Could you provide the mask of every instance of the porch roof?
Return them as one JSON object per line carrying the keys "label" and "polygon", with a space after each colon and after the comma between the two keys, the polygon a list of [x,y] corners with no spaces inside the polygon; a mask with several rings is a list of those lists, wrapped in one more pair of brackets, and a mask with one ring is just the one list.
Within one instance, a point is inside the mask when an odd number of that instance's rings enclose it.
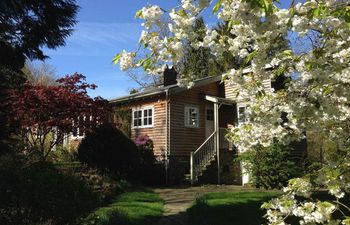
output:
{"label": "porch roof", "polygon": [[230,99],[214,96],[209,95],[205,95],[204,98],[209,101],[215,103],[227,105],[231,105],[236,104],[236,102]]}

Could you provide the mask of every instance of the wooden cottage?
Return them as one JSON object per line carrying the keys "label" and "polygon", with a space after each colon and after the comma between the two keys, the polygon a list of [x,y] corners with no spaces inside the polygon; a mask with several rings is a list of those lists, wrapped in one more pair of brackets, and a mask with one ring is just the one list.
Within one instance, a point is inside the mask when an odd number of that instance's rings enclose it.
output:
{"label": "wooden cottage", "polygon": [[[248,177],[241,176],[241,167],[238,163],[234,163],[234,158],[237,154],[237,150],[225,139],[227,129],[245,121],[245,103],[235,102],[231,85],[221,82],[222,76],[210,77],[196,80],[191,88],[181,87],[176,84],[176,72],[168,68],[164,74],[164,85],[153,89],[110,100],[110,104],[116,109],[129,109],[131,114],[131,138],[135,140],[138,135],[147,135],[154,141],[154,152],[156,156],[162,156],[165,160],[165,167],[169,182],[179,181],[186,177],[193,182],[197,181],[233,184],[243,184],[248,182]],[[271,84],[267,81],[266,88],[271,88]]]}

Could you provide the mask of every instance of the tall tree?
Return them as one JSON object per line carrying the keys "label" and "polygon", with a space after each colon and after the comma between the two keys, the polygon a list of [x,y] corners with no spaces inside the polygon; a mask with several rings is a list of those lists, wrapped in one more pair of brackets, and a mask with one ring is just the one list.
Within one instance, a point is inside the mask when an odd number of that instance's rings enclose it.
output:
{"label": "tall tree", "polygon": [[38,65],[34,65],[33,63],[27,61],[24,66],[22,70],[24,74],[27,81],[33,85],[42,85],[46,86],[53,85],[57,85],[56,79],[57,80],[58,78],[55,68],[51,65],[46,63],[42,63]]}
{"label": "tall tree", "polygon": [[[209,49],[204,47],[195,48],[190,45],[190,43],[186,43],[184,52],[184,56],[182,60],[178,65],[179,74],[186,74],[184,75],[194,78],[192,79],[197,79],[202,78],[213,75],[209,73],[211,68],[214,66],[214,58],[211,54]],[[196,32],[198,41],[202,41],[205,36],[206,29],[205,24],[203,18],[196,19],[194,26],[194,32]]]}
{"label": "tall tree", "polygon": [[19,130],[18,134],[26,144],[26,148],[27,154],[39,155],[40,159],[45,159],[50,153],[54,146],[62,142],[65,134],[69,133],[78,128],[82,129],[86,132],[100,124],[107,119],[108,106],[108,102],[100,97],[92,98],[87,95],[87,89],[96,89],[96,85],[86,83],[83,75],[79,74],[75,74],[57,80],[55,85],[50,85],[32,84],[28,82],[22,87],[12,91],[8,101],[10,112],[10,118],[11,122],[18,125]]}
{"label": "tall tree", "polygon": [[[237,98],[247,102],[249,121],[232,128],[229,139],[242,151],[248,151],[255,146],[267,147],[276,142],[287,144],[305,137],[305,129],[311,129],[320,133],[336,144],[337,153],[327,159],[320,170],[307,176],[290,180],[281,197],[263,206],[268,210],[267,215],[268,223],[272,225],[290,224],[289,219],[296,219],[302,224],[350,224],[348,202],[343,200],[344,196],[350,194],[350,174],[349,170],[350,160],[350,145],[349,128],[350,108],[349,104],[350,94],[350,4],[348,0],[324,0],[290,1],[290,8],[286,9],[278,6],[283,1],[273,0],[217,0],[211,11],[221,20],[228,24],[229,33],[234,35],[221,34],[217,31],[208,27],[203,41],[198,41],[197,36],[193,29],[197,17],[209,7],[211,1],[201,0],[182,0],[181,5],[167,12],[155,5],[142,8],[136,15],[145,20],[143,36],[141,42],[145,48],[150,51],[150,57],[143,59],[137,58],[137,52],[123,52],[119,55],[120,65],[124,70],[130,67],[138,67],[142,65],[148,71],[156,74],[165,63],[174,64],[180,63],[184,55],[184,42],[189,42],[194,48],[207,47],[215,57],[219,58],[228,51],[234,56],[244,60],[238,69],[233,65],[227,68],[223,74],[238,89]],[[148,31],[158,24],[163,16],[167,14],[172,21],[168,24],[171,28],[169,36],[162,38]],[[283,88],[278,87],[273,91],[264,91],[263,81],[267,79],[278,79],[288,77],[287,84],[281,81]],[[309,197],[316,188],[326,189],[333,197],[332,202],[320,201]],[[293,45],[280,47],[284,37],[292,42],[293,36],[307,44],[303,49],[295,49]],[[340,210],[340,219],[336,220],[332,215],[336,210]]]}
{"label": "tall tree", "polygon": [[[3,103],[7,97],[7,93],[9,89],[18,88],[26,80],[21,70],[23,67],[26,59],[32,60],[35,59],[43,60],[48,57],[43,53],[42,48],[45,47],[53,49],[65,44],[65,38],[69,36],[72,32],[72,28],[76,22],[76,15],[79,7],[76,5],[74,0],[33,0],[29,1],[23,0],[8,0],[4,1],[0,1],[0,92],[0,102]],[[2,104],[0,115],[0,149],[5,149],[4,141],[8,136],[9,126],[6,122],[7,111]]]}

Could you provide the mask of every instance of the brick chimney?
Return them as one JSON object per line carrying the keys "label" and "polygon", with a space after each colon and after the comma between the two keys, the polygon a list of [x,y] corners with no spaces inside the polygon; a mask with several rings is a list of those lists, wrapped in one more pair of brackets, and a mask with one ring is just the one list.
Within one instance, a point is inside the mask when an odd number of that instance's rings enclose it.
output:
{"label": "brick chimney", "polygon": [[172,67],[169,69],[167,65],[163,73],[163,85],[166,86],[170,85],[177,84],[177,73],[174,67]]}

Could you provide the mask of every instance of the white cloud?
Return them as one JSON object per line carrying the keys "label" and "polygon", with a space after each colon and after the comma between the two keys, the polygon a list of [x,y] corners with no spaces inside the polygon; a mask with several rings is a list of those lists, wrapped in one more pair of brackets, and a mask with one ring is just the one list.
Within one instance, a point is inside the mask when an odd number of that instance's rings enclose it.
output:
{"label": "white cloud", "polygon": [[51,55],[88,56],[112,56],[123,49],[135,49],[141,30],[140,24],[136,23],[105,23],[85,22],[81,22],[75,26],[73,34],[66,39],[66,45],[55,50],[45,49],[44,51],[47,55]]}

